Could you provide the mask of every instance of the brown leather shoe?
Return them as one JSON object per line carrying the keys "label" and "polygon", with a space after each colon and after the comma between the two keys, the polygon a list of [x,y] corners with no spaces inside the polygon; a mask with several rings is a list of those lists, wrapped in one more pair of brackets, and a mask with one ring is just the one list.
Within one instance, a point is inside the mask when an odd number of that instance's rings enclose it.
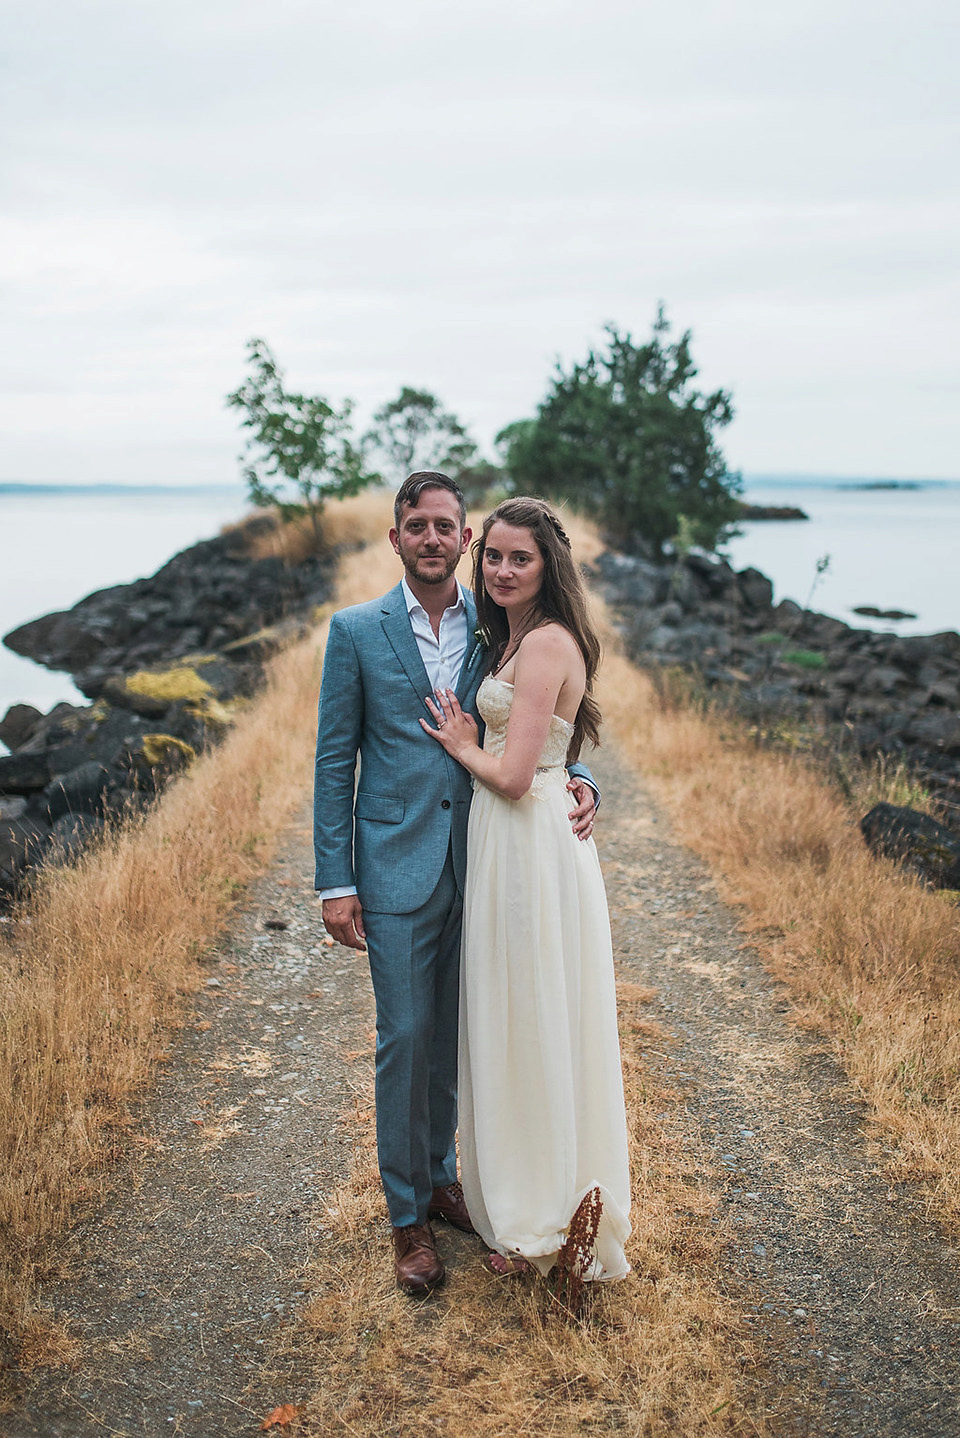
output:
{"label": "brown leather shoe", "polygon": [[434,1236],[430,1224],[393,1227],[396,1281],[399,1287],[413,1296],[426,1295],[443,1284],[445,1279],[444,1267],[437,1254]]}
{"label": "brown leather shoe", "polygon": [[472,1234],[476,1232],[472,1223],[465,1201],[461,1184],[457,1182],[445,1186],[436,1188],[432,1192],[428,1216],[430,1219],[441,1218],[462,1231]]}

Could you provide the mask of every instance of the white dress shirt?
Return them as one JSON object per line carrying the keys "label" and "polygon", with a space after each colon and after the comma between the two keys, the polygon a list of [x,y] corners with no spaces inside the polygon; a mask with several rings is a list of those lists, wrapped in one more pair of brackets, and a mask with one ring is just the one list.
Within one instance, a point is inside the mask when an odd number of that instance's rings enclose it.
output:
{"label": "white dress shirt", "polygon": [[[438,635],[434,633],[428,614],[416,598],[405,577],[400,582],[415,640],[432,690],[443,688],[455,689],[466,652],[469,638],[466,606],[462,587],[457,583],[457,602],[445,610],[441,617]],[[357,893],[354,885],[320,891],[321,900],[343,897]]]}
{"label": "white dress shirt", "polygon": [[404,575],[401,586],[413,633],[433,692],[443,688],[455,689],[467,647],[468,637],[467,614],[463,591],[458,582],[458,601],[444,611],[440,619],[439,633],[435,635],[427,612],[415,597]]}

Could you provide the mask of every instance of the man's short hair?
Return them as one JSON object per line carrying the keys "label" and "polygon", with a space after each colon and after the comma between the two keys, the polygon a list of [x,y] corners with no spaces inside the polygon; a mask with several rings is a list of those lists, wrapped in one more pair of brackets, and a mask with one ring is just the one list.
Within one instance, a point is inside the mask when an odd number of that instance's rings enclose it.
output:
{"label": "man's short hair", "polygon": [[459,507],[461,532],[466,526],[466,505],[463,492],[453,479],[443,473],[435,471],[419,471],[410,474],[401,486],[395,498],[394,515],[396,529],[400,528],[404,506],[416,508],[423,491],[430,489],[445,489],[453,495]]}

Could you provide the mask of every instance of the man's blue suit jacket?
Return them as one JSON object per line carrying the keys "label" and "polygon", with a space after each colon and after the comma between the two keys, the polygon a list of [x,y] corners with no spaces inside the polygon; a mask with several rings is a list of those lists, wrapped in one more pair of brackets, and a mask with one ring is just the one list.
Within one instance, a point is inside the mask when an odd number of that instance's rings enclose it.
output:
{"label": "man's blue suit jacket", "polygon": [[[320,692],[314,823],[317,890],[355,884],[363,909],[404,914],[422,906],[436,887],[450,846],[460,888],[464,882],[467,816],[472,793],[470,775],[420,728],[419,718],[430,719],[424,701],[432,691],[410,623],[400,584],[380,599],[338,612],[331,618]],[[456,691],[462,707],[475,714],[475,695],[483,670],[483,651],[475,637],[476,613],[472,598],[466,594],[468,643]],[[359,752],[360,768],[355,790],[355,764]]]}
{"label": "man's blue suit jacket", "polygon": [[[318,891],[355,885],[363,908],[382,913],[408,913],[424,905],[436,887],[450,847],[460,890],[465,879],[467,818],[472,794],[471,775],[420,728],[419,718],[430,718],[424,700],[432,691],[410,623],[400,584],[379,599],[340,611],[331,618],[320,692],[314,818],[316,868],[315,885]],[[456,689],[461,706],[476,716],[475,697],[484,669],[485,650],[475,637],[476,613],[472,597],[465,592],[469,640]],[[589,777],[587,769],[577,764],[571,771]],[[355,780],[357,754],[361,765]]]}

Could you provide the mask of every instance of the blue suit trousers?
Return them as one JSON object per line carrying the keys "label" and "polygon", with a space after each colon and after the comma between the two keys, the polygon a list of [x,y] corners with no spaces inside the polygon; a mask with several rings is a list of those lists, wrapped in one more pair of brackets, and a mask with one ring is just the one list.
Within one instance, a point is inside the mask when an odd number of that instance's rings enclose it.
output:
{"label": "blue suit trousers", "polygon": [[462,896],[456,882],[452,855],[449,851],[438,882],[428,901],[411,913],[393,914],[364,909],[366,939],[377,1013],[376,1106],[378,1161],[392,1226],[426,1223],[432,1190],[456,1181],[457,1072],[459,977]]}

